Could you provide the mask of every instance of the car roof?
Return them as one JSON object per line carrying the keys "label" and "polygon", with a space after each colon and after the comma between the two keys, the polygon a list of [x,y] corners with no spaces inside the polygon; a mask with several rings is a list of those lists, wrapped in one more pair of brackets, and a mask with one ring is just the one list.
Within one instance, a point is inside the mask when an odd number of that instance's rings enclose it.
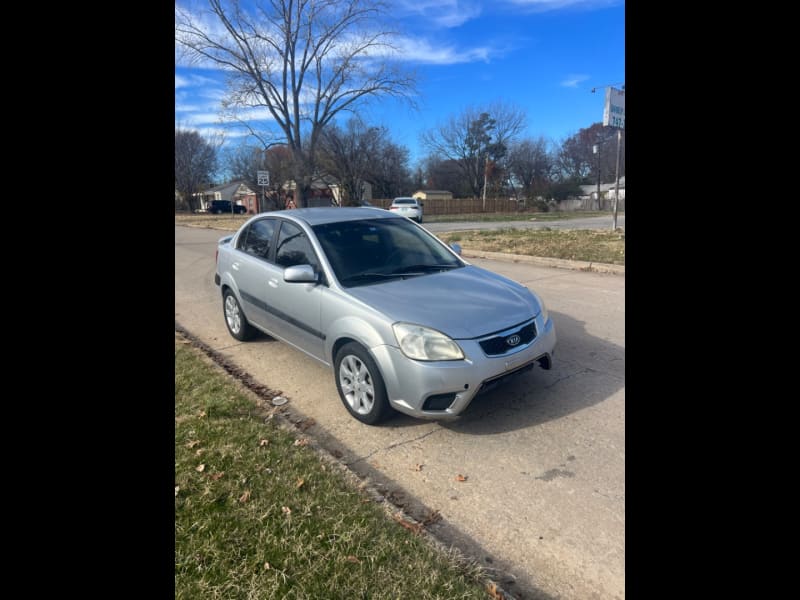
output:
{"label": "car roof", "polygon": [[403,217],[377,207],[316,207],[314,208],[305,208],[277,211],[270,213],[262,213],[262,215],[270,214],[293,218],[303,221],[311,226],[329,223],[347,221],[355,221],[369,219],[405,219]]}

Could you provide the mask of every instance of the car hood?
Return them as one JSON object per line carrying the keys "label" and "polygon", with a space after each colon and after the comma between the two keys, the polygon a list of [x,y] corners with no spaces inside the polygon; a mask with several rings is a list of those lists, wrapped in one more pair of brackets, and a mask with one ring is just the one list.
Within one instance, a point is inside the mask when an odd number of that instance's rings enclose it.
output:
{"label": "car hood", "polygon": [[382,313],[392,320],[412,323],[431,327],[455,339],[475,338],[504,329],[532,318],[540,311],[537,300],[524,286],[489,271],[473,266],[466,266],[457,269],[378,284],[348,288],[347,293]]}

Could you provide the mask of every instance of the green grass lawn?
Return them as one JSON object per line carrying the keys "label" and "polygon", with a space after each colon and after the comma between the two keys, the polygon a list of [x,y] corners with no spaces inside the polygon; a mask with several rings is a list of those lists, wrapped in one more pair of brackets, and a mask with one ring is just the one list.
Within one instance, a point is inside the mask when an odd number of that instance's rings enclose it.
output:
{"label": "green grass lawn", "polygon": [[175,352],[175,599],[221,598],[371,599],[432,598],[451,599],[488,598],[477,567],[436,551],[425,539],[390,519],[383,507],[355,488],[335,465],[325,462],[309,447],[260,413],[255,403],[230,379],[176,337]]}

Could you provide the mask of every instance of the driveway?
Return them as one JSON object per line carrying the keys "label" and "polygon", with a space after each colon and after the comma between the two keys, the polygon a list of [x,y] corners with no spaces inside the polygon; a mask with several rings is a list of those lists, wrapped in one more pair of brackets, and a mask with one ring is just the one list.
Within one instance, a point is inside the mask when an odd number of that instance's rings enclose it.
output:
{"label": "driveway", "polygon": [[399,415],[380,427],[368,427],[351,418],[338,398],[332,372],[303,354],[265,336],[244,344],[230,337],[224,325],[219,290],[213,283],[215,242],[224,232],[175,226],[175,321],[272,389],[281,390],[294,411],[317,422],[308,432],[358,473],[371,478],[393,501],[439,511],[443,518],[430,529],[442,540],[465,548],[511,592],[523,598],[624,598],[625,469],[624,276],[590,273],[476,259],[470,261],[529,285],[543,297],[555,321],[559,340],[552,371],[537,369],[473,401],[464,415],[453,422],[426,422]]}

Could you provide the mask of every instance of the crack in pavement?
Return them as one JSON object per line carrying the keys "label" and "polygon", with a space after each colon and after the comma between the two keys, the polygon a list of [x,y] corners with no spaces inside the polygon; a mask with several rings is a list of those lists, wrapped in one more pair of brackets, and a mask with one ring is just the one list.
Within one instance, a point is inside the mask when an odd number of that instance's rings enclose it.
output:
{"label": "crack in pavement", "polygon": [[359,462],[367,460],[379,452],[393,449],[397,447],[421,440],[435,433],[443,431],[439,427],[438,429],[434,429],[426,433],[414,438],[400,442],[393,443],[383,448],[379,448],[371,452],[365,456],[344,464],[348,467]]}
{"label": "crack in pavement", "polygon": [[545,389],[549,389],[556,385],[562,381],[573,377],[579,375],[589,373],[596,373],[597,371],[588,367],[584,367],[583,369],[574,373],[569,374],[559,378],[551,384],[544,386]]}

